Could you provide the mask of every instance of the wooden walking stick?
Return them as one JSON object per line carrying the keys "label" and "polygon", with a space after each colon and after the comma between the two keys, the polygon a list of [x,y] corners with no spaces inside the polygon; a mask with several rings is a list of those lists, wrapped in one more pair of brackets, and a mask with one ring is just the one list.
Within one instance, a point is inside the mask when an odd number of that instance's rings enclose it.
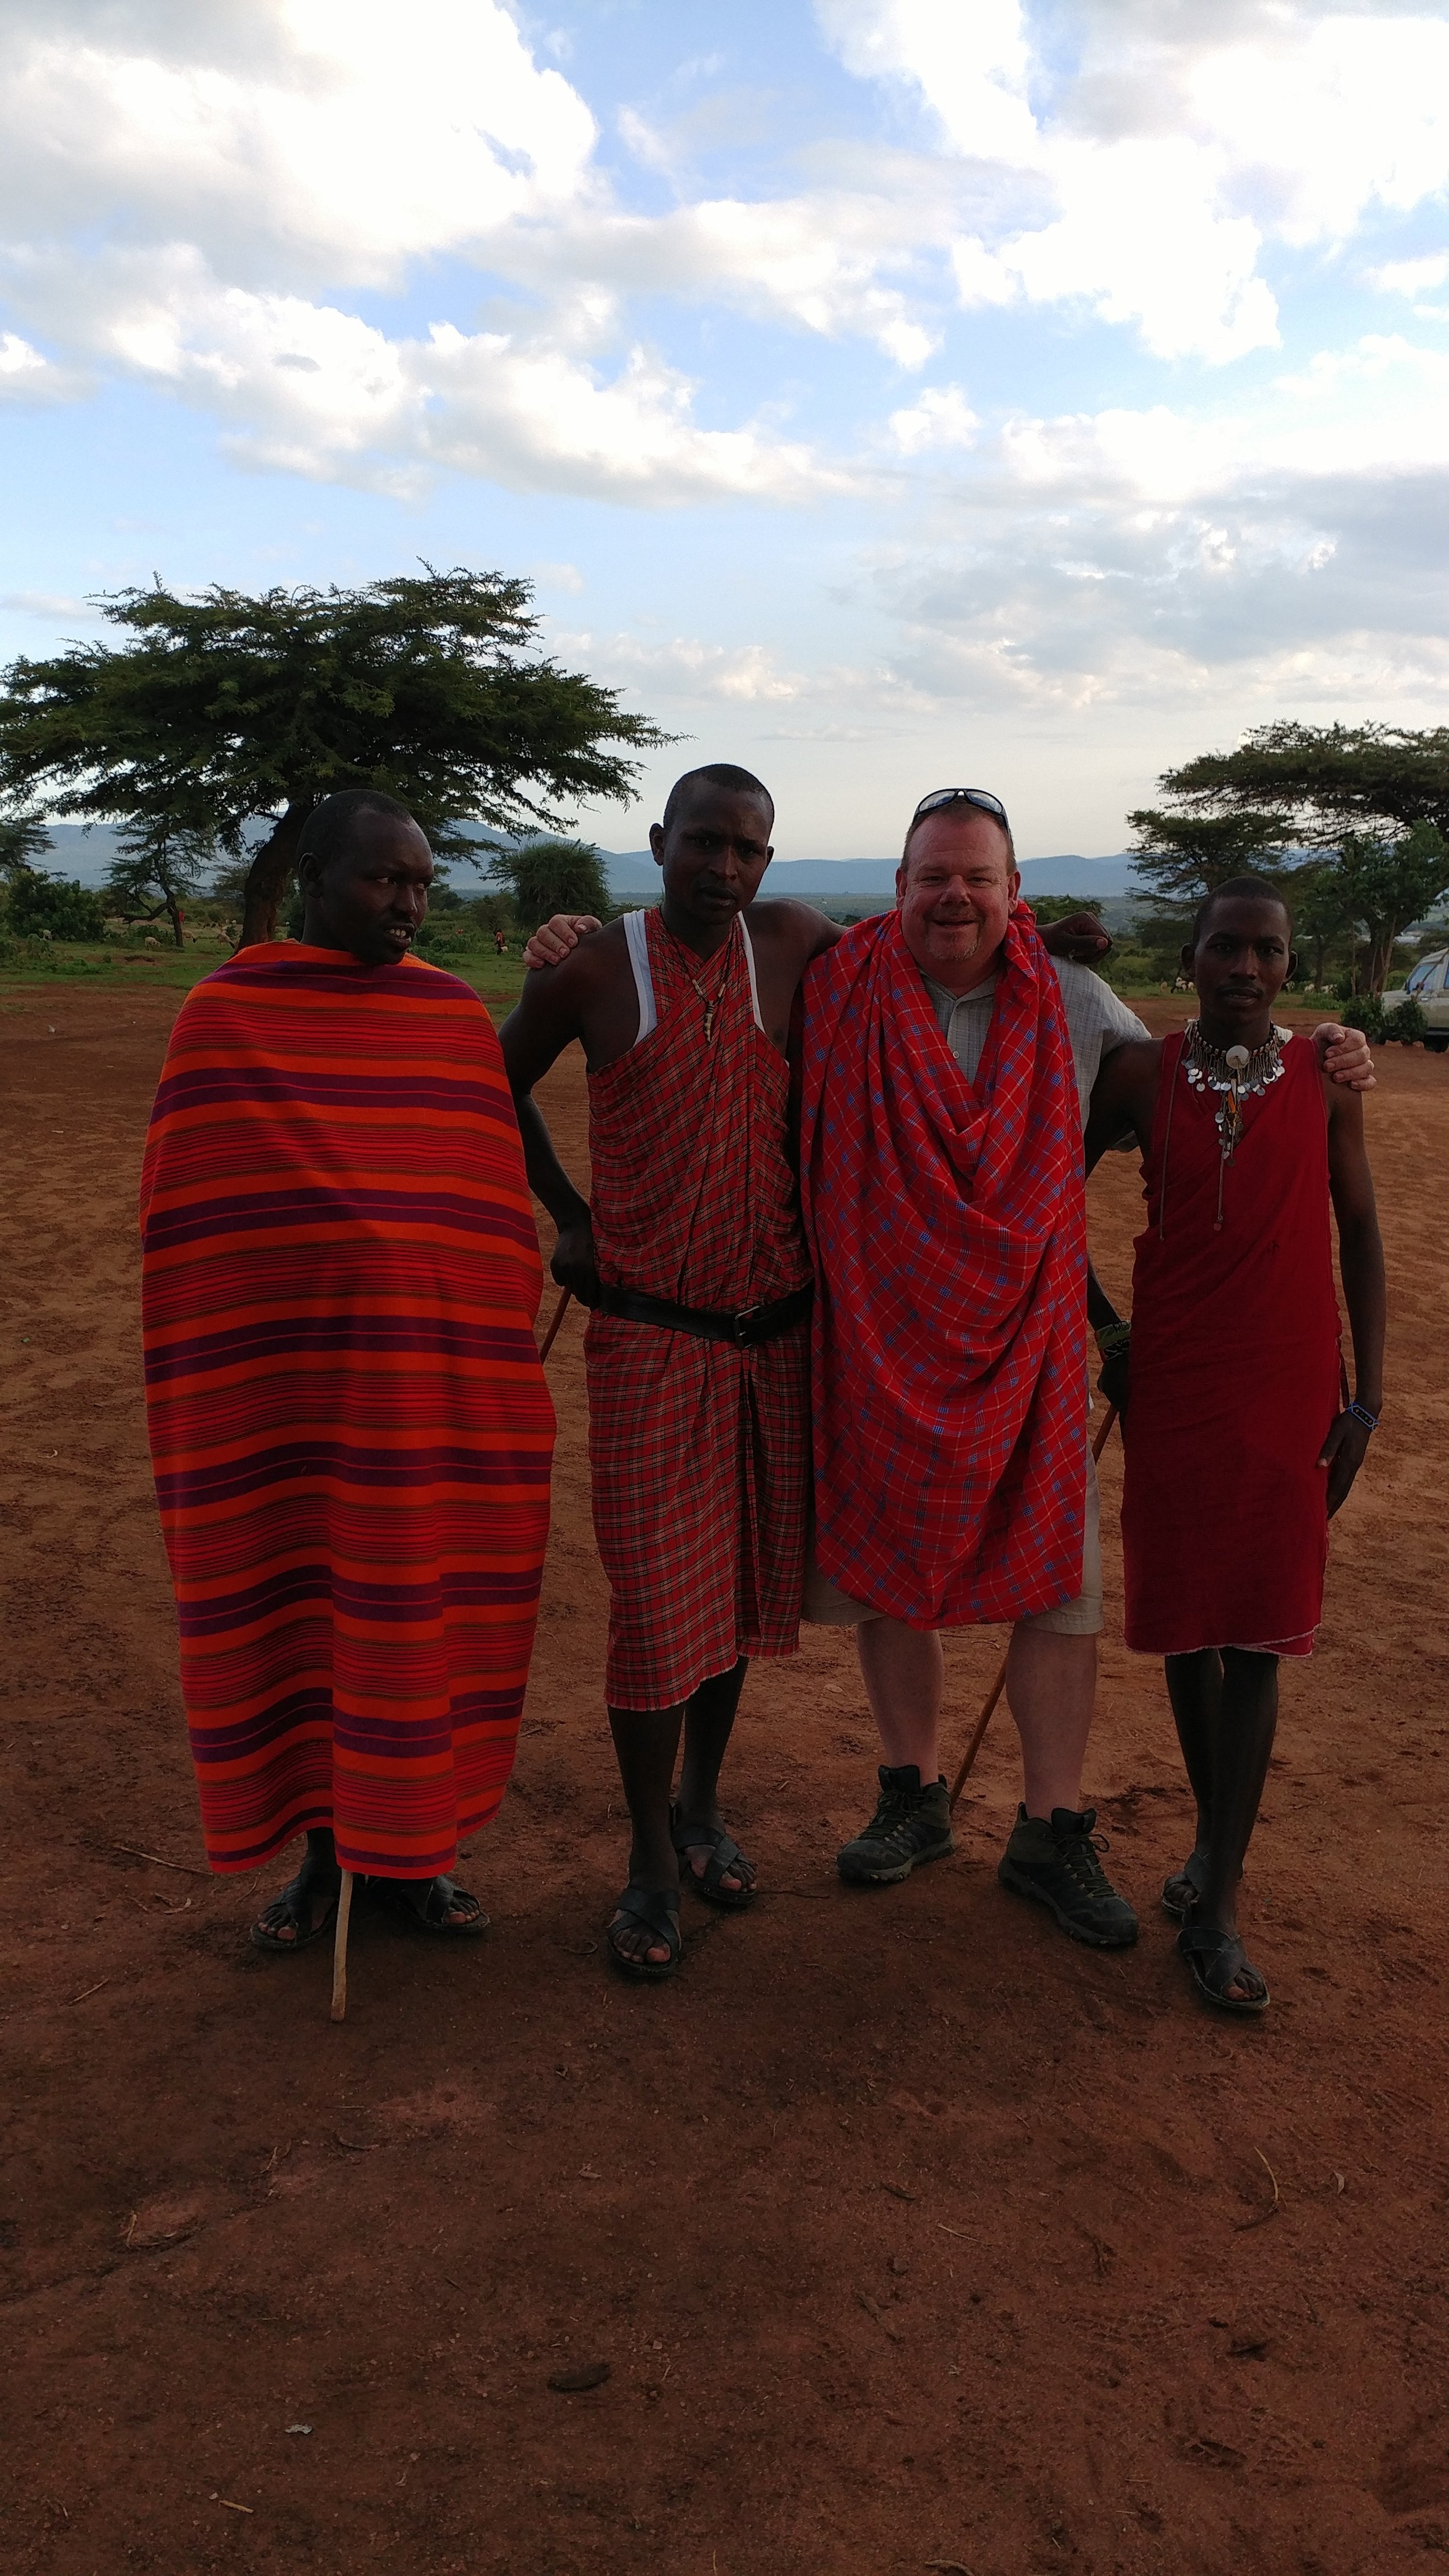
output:
{"label": "wooden walking stick", "polygon": [[[978,1755],[987,1729],[1005,1687],[1010,1646],[1008,1646],[975,1726],[949,1796],[949,1806],[953,1811]],[[1117,1407],[1109,1402],[1101,1428],[1093,1444],[1092,1455],[1094,1462],[1100,1458],[1117,1416]]]}
{"label": "wooden walking stick", "polygon": [[353,1885],[353,1872],[344,1868],[342,1872],[336,1919],[331,2016],[333,2023],[340,2022],[345,2018],[347,1994],[346,1963],[349,1919]]}
{"label": "wooden walking stick", "polygon": [[571,1299],[572,1292],[565,1286],[562,1293],[540,1351],[540,1361],[546,1361],[552,1348]]}

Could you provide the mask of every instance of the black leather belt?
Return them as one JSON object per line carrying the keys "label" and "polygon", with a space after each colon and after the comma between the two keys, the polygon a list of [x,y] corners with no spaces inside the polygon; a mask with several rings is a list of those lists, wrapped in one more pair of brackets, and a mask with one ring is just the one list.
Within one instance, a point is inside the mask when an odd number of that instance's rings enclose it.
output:
{"label": "black leather belt", "polygon": [[597,1311],[608,1315],[745,1347],[776,1339],[808,1316],[813,1300],[813,1283],[808,1283],[786,1297],[731,1314],[695,1310],[640,1292],[604,1285]]}

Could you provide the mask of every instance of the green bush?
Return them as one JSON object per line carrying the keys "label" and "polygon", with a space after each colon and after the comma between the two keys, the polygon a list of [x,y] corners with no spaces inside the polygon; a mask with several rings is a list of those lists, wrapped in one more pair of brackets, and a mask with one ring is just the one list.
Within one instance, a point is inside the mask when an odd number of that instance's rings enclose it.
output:
{"label": "green bush", "polygon": [[11,879],[6,898],[6,923],[11,932],[22,937],[46,934],[69,941],[103,937],[105,915],[98,895],[75,881],[64,881],[26,868]]}
{"label": "green bush", "polygon": [[1385,1040],[1411,1046],[1421,1042],[1428,1036],[1428,1020],[1416,996],[1410,996],[1385,1013],[1381,1010],[1382,1032]]}
{"label": "green bush", "polygon": [[1383,1006],[1379,997],[1371,995],[1354,995],[1344,1001],[1341,1016],[1344,1026],[1361,1030],[1372,1044],[1384,1042],[1385,1033]]}

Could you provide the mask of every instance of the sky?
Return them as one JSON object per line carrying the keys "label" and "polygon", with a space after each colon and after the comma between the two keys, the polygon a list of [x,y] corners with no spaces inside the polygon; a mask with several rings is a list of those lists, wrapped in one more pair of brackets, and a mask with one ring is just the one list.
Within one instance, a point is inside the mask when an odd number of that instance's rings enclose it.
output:
{"label": "sky", "polygon": [[159,576],[175,586],[357,583],[432,561],[526,576],[546,647],[685,740],[647,760],[636,800],[578,816],[607,847],[639,847],[673,774],[696,760],[739,760],[775,790],[780,858],[884,853],[928,788],[982,784],[1006,799],[1022,855],[1115,852],[1162,770],[1272,719],[1449,723],[1449,0],[1332,7],[1296,0],[514,0],[4,0],[0,48],[0,655],[39,654],[98,629],[95,595]]}

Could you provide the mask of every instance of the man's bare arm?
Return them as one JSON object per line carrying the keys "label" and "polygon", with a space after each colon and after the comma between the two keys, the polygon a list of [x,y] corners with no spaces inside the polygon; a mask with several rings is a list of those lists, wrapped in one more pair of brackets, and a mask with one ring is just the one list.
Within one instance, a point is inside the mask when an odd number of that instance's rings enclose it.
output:
{"label": "man's bare arm", "polygon": [[[1354,1401],[1375,1417],[1382,1410],[1386,1301],[1385,1265],[1359,1097],[1353,1090],[1337,1089],[1325,1084],[1329,1120],[1328,1141],[1330,1185],[1338,1228],[1340,1266],[1354,1352],[1356,1385]],[[1347,1409],[1340,1411],[1328,1433],[1318,1463],[1328,1469],[1328,1510],[1331,1518],[1346,1498],[1366,1453],[1371,1428]]]}
{"label": "man's bare arm", "polygon": [[532,1095],[533,1088],[571,1042],[582,1041],[590,977],[585,962],[528,977],[519,1002],[499,1034],[520,1128],[528,1182],[559,1230],[551,1262],[552,1276],[586,1305],[597,1305],[599,1292],[589,1205],[560,1163],[546,1123]]}

